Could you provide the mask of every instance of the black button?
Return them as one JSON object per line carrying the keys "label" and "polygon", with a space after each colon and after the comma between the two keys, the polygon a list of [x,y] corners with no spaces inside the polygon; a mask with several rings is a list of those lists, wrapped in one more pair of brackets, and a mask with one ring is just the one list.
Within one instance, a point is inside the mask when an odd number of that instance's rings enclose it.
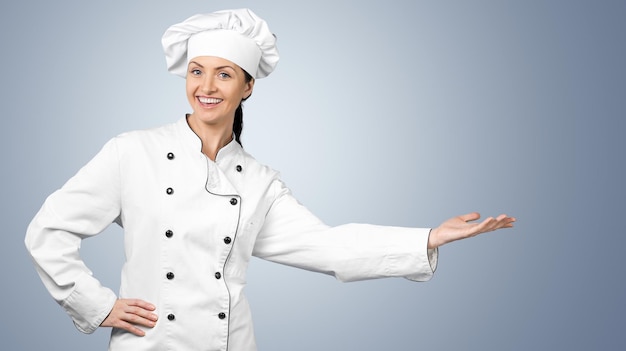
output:
{"label": "black button", "polygon": [[237,165],[236,167],[236,171],[239,172],[243,171],[242,170],[242,166],[241,165]]}
{"label": "black button", "polygon": [[174,273],[170,272],[169,271],[166,275],[166,277],[169,281],[170,280],[174,279]]}
{"label": "black button", "polygon": [[220,319],[224,319],[226,318],[226,314],[222,312],[218,314],[218,318]]}
{"label": "black button", "polygon": [[224,240],[225,244],[230,244],[232,241],[230,237],[225,237]]}
{"label": "black button", "polygon": [[173,160],[174,158],[174,154],[170,152],[167,154],[167,157],[169,160]]}
{"label": "black button", "polygon": [[221,273],[220,272],[216,272],[215,274],[215,278],[218,279],[222,278],[221,277]]}
{"label": "black button", "polygon": [[165,234],[167,238],[171,238],[173,235],[173,231],[171,230],[167,230],[165,233]]}
{"label": "black button", "polygon": [[175,319],[175,315],[173,314],[168,314],[167,319],[171,321],[173,321]]}
{"label": "black button", "polygon": [[174,190],[170,187],[166,189],[166,193],[169,195],[173,194],[174,192]]}
{"label": "black button", "polygon": [[230,200],[230,204],[232,205],[236,205],[238,202],[239,201],[235,198],[231,198]]}

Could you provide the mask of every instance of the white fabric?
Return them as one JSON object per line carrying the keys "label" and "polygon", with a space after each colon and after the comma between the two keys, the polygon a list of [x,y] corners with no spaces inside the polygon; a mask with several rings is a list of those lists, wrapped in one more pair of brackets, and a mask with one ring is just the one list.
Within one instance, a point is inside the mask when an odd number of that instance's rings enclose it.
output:
{"label": "white fabric", "polygon": [[253,77],[257,75],[257,68],[262,53],[254,41],[247,37],[234,31],[217,30],[200,32],[191,36],[188,42],[188,61],[200,56],[212,56],[226,58],[230,61],[235,63]]}
{"label": "white fabric", "polygon": [[235,9],[195,15],[178,24],[173,25],[167,29],[162,38],[162,43],[169,72],[186,78],[188,62],[196,56],[215,56],[223,58],[235,63],[245,70],[254,78],[263,78],[270,74],[278,63],[279,56],[276,44],[276,38],[269,28],[266,22],[248,9]]}
{"label": "white fabric", "polygon": [[[152,130],[125,133],[109,141],[97,155],[61,188],[48,198],[28,228],[25,242],[43,281],[53,297],[65,308],[79,330],[90,334],[96,329],[111,309],[117,297],[113,291],[101,285],[81,260],[79,250],[81,239],[98,234],[114,221],[124,226],[126,261],[123,268],[119,298],[141,298],[155,305],[159,320],[153,329],[144,328],[146,336],[141,338],[114,328],[109,350],[215,350],[256,351],[250,310],[243,291],[247,266],[251,255],[276,262],[333,275],[343,281],[390,277],[404,277],[418,281],[430,280],[437,262],[437,250],[426,250],[429,229],[388,227],[363,224],[351,224],[330,228],[294,199],[275,171],[258,163],[234,141],[220,150],[214,163],[201,153],[201,143],[184,118],[176,123]],[[166,277],[169,271],[174,274],[173,280]],[[168,314],[175,314],[174,321],[167,318]],[[169,230],[173,231],[170,238],[164,234]],[[226,318],[220,320],[219,313],[225,313]]]}

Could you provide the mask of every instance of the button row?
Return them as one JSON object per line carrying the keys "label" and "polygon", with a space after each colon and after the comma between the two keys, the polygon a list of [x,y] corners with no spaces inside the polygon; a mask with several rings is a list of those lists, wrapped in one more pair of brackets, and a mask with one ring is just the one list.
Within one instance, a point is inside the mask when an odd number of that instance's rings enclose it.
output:
{"label": "button row", "polygon": [[[166,274],[166,278],[169,280],[173,280],[175,278],[175,274],[172,272],[167,272]],[[222,276],[220,272],[215,272],[214,276],[215,276],[216,279],[221,279]]]}
{"label": "button row", "polygon": [[[175,275],[173,272],[166,272],[166,279],[170,280],[174,279]],[[168,238],[171,238],[174,234],[172,230],[166,230],[164,235]],[[172,152],[168,152],[166,156],[168,160],[172,160],[176,157]],[[169,321],[173,321],[176,319],[175,315],[170,313],[166,316]],[[231,238],[227,236],[223,239],[224,243],[228,245],[232,242]],[[218,318],[222,320],[226,318],[226,314],[222,312],[218,313]],[[166,190],[166,194],[171,195],[174,193],[173,188],[169,187]],[[237,205],[238,201],[236,198],[231,198],[230,201],[231,205]],[[214,275],[216,279],[221,279],[222,275],[220,272],[216,272]],[[237,164],[236,169],[237,172],[242,172],[242,166],[238,165]]]}
{"label": "button row", "polygon": [[[174,314],[171,313],[167,315],[167,319],[170,321],[174,321],[176,318]],[[224,319],[226,318],[226,314],[222,312],[221,311],[218,315],[218,318],[223,320]]]}
{"label": "button row", "polygon": [[[174,153],[170,152],[168,152],[166,156],[168,160],[173,160],[175,157]],[[243,169],[241,165],[236,165],[235,169],[236,169],[237,172],[242,172]]]}
{"label": "button row", "polygon": [[[229,202],[230,202],[230,204],[234,206],[238,204],[238,202],[237,198],[231,198]],[[169,186],[166,190],[166,194],[170,195],[174,194],[174,189],[170,187]]]}
{"label": "button row", "polygon": [[[166,230],[165,232],[165,236],[168,238],[172,238],[174,234],[175,233],[171,230]],[[227,236],[226,238],[225,236],[223,240],[225,244],[230,244],[232,241],[231,237]]]}

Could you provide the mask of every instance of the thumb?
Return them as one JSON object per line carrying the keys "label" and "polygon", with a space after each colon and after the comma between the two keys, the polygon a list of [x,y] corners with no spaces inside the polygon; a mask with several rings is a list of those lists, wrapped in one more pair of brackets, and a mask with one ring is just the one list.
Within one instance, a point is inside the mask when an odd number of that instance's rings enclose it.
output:
{"label": "thumb", "polygon": [[460,219],[466,222],[473,221],[474,221],[480,218],[480,214],[477,212],[473,212],[459,216]]}

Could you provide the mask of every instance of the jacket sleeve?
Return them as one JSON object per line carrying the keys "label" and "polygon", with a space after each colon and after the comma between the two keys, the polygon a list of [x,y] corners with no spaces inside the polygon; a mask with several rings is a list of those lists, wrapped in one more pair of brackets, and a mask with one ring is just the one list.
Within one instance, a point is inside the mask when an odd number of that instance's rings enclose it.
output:
{"label": "jacket sleeve", "polygon": [[254,245],[253,255],[271,261],[308,270],[332,275],[341,281],[353,281],[389,277],[403,277],[415,281],[428,281],[436,270],[438,251],[426,249],[430,228],[410,228],[370,225],[371,224],[348,224],[335,227],[328,227],[295,199],[289,190],[282,182],[277,180],[273,184],[276,198],[267,214],[265,222]]}
{"label": "jacket sleeve", "polygon": [[49,196],[28,227],[25,240],[26,247],[33,259],[36,269],[44,284],[52,296],[66,311],[71,317],[77,329],[85,333],[93,333],[111,310],[117,298],[113,291],[101,285],[84,263],[79,254],[82,239],[100,233],[120,215],[120,187],[119,166],[115,139],[106,144],[100,152],[60,189]]}

